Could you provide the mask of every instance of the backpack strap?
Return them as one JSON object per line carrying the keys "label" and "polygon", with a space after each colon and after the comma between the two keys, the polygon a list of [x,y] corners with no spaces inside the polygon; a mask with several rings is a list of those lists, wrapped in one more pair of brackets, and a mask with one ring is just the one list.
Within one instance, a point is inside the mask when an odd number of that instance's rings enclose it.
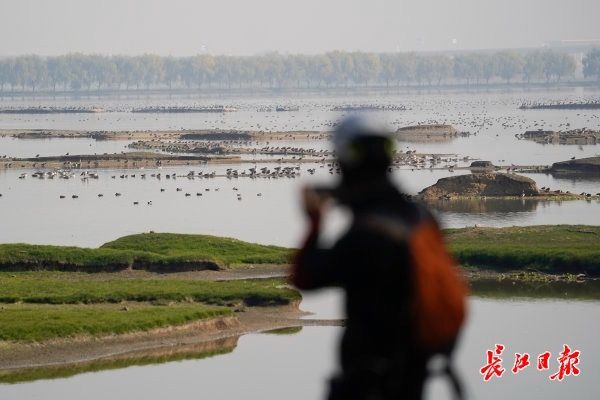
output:
{"label": "backpack strap", "polygon": [[445,369],[445,374],[449,379],[454,391],[455,400],[460,400],[464,399],[464,393],[461,382],[449,359]]}

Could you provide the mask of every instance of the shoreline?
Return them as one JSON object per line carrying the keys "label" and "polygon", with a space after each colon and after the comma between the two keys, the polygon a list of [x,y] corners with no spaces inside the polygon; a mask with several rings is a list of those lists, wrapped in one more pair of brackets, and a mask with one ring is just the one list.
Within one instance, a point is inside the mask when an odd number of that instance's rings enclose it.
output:
{"label": "shoreline", "polygon": [[310,314],[299,310],[299,303],[283,306],[251,307],[232,316],[196,321],[183,325],[169,326],[146,331],[139,331],[119,335],[91,336],[82,336],[31,343],[9,342],[0,342],[0,383],[7,372],[14,372],[25,369],[62,366],[96,361],[128,354],[194,344],[195,345],[233,338],[248,334],[287,328],[310,326],[341,326],[344,321],[338,320],[304,319],[300,317]]}
{"label": "shoreline", "polygon": [[331,162],[331,159],[313,158],[279,158],[245,159],[235,155],[216,156],[200,155],[171,155],[162,153],[144,152],[126,152],[117,154],[93,155],[78,155],[48,156],[32,158],[6,158],[0,159],[0,170],[37,169],[41,170],[56,169],[66,169],[70,170],[81,169],[135,169],[140,170],[176,166],[197,166],[217,164],[252,164],[275,163],[316,163]]}
{"label": "shoreline", "polygon": [[461,195],[461,196],[452,195],[449,197],[424,197],[420,195],[415,195],[414,198],[421,200],[426,203],[439,201],[448,202],[466,200],[476,200],[480,201],[491,200],[512,200],[535,201],[571,201],[584,200],[589,201],[596,200],[600,200],[600,195],[597,194],[588,196],[586,195],[571,193],[560,193],[552,194],[543,194],[532,196],[465,196]]}
{"label": "shoreline", "polygon": [[331,133],[327,131],[306,131],[302,130],[280,131],[261,131],[221,129],[193,129],[171,130],[139,130],[107,131],[74,130],[54,129],[35,129],[0,129],[0,137],[11,137],[16,139],[33,140],[56,139],[77,139],[84,138],[93,139],[98,141],[111,140],[197,140],[220,141],[245,141],[254,140],[258,141],[273,140],[300,139],[315,140],[328,139]]}
{"label": "shoreline", "polygon": [[[98,362],[109,365],[101,369],[118,368],[109,366],[115,364],[136,364],[145,360],[149,363],[170,361],[170,357],[185,359],[186,348],[191,347],[195,349],[193,358],[202,358],[205,351],[209,356],[234,350],[238,337],[249,334],[309,326],[344,326],[344,319],[310,319],[302,318],[312,313],[300,309],[300,301],[295,301],[287,305],[247,307],[228,316],[199,320],[180,325],[166,326],[149,330],[99,336],[79,335],[68,338],[51,339],[39,342],[24,342],[0,341],[0,383],[16,383],[29,380],[12,380],[14,376],[27,376],[30,372],[41,369],[80,369]],[[510,288],[519,285],[541,285],[547,288],[554,284],[575,285],[598,284],[599,278],[582,275],[547,273],[535,271],[508,270],[503,272],[461,266],[461,271],[472,290],[471,296],[478,298],[490,297],[478,287],[487,283],[504,283]],[[163,279],[186,277],[203,280],[261,279],[287,276],[287,269],[279,265],[267,265],[233,270],[184,272],[170,274]],[[144,271],[125,271],[120,273],[125,278],[136,278],[154,275]],[[182,356],[169,356],[164,359],[157,359],[156,353],[178,354]],[[507,297],[522,298],[522,290]]]}
{"label": "shoreline", "polygon": [[[217,142],[246,142],[253,141],[262,142],[274,140],[329,140],[331,136],[331,130],[305,130],[271,131],[235,129],[217,129],[145,130],[103,130],[99,131],[83,130],[48,129],[39,128],[27,129],[6,129],[0,129],[0,137],[8,137],[26,140],[69,139],[93,139],[97,141],[172,141],[176,140],[190,142],[198,141]],[[472,135],[468,132],[461,132],[450,125],[438,125],[419,124],[400,127],[391,134],[400,142],[419,143],[436,143],[461,137],[467,137]]]}

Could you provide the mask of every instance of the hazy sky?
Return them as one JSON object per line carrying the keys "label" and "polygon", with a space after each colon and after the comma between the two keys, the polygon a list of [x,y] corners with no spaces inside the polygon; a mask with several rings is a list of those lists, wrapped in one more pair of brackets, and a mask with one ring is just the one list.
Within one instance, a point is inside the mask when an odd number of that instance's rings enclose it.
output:
{"label": "hazy sky", "polygon": [[275,51],[286,53],[313,53],[335,50],[391,51],[469,49],[537,46],[554,40],[600,38],[600,0],[306,0],[16,0],[0,0],[0,56],[33,53],[52,55],[76,51],[112,54],[135,54],[150,52],[165,55],[190,55],[202,52],[217,54],[253,54]]}

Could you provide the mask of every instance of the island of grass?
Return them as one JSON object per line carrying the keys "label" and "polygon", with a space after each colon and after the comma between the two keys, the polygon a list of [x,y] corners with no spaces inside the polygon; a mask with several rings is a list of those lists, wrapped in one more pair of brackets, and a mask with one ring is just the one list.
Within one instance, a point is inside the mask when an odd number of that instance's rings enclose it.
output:
{"label": "island of grass", "polygon": [[[156,333],[175,330],[202,336],[202,341],[215,340],[215,328],[219,337],[234,337],[250,331],[292,332],[312,320],[299,319],[300,293],[286,285],[285,268],[293,249],[247,243],[233,239],[202,235],[148,233],[123,237],[97,248],[86,248],[17,244],[0,244],[0,370],[28,367],[34,365],[81,361],[88,358],[91,345],[95,354],[111,354],[131,350],[137,344],[143,348],[153,348],[164,343],[163,338],[155,338]],[[502,296],[512,290],[515,296],[529,295],[541,287],[548,288],[535,294],[542,297],[563,295],[576,289],[580,291],[580,298],[598,298],[598,280],[581,279],[580,274],[590,277],[600,277],[600,227],[573,225],[499,228],[466,228],[444,230],[450,249],[462,265],[475,295]],[[117,342],[128,335],[136,337],[125,343]],[[147,340],[143,345],[136,341],[139,334]],[[507,286],[500,291],[498,281]],[[44,346],[44,353],[39,353],[39,345]]]}
{"label": "island of grass", "polygon": [[146,233],[123,237],[105,244],[98,248],[86,248],[59,246],[19,244],[0,244],[0,270],[52,270],[98,272],[131,269],[166,272],[188,271],[209,269],[214,270],[246,264],[286,264],[292,251],[281,247],[253,244],[233,239],[202,235],[162,233]]}
{"label": "island of grass", "polygon": [[[0,368],[18,368],[46,362],[52,364],[67,357],[72,363],[87,359],[90,346],[100,347],[93,350],[94,354],[106,354],[129,350],[140,342],[136,338],[141,335],[150,347],[161,346],[160,335],[200,335],[203,341],[212,340],[216,334],[232,337],[244,331],[285,328],[299,318],[300,293],[288,286],[282,276],[291,250],[279,247],[254,244],[233,239],[210,236],[148,233],[124,237],[95,248],[16,244],[0,244]],[[45,346],[44,360],[38,360],[38,355],[31,343]],[[129,335],[135,335],[133,342],[122,343]],[[266,276],[252,275],[252,271],[267,272]],[[84,346],[72,355],[72,347]],[[277,318],[282,313],[289,315],[288,319]],[[280,277],[270,278],[276,271]]]}
{"label": "island of grass", "polygon": [[199,320],[232,315],[231,309],[223,307],[216,307],[199,304],[187,304],[183,303],[167,305],[154,305],[141,303],[115,304],[65,304],[60,306],[47,304],[3,304],[0,314],[0,340],[41,342],[50,339],[80,336],[98,336],[110,334],[122,334],[138,331],[144,331],[167,326],[175,326]]}
{"label": "island of grass", "polygon": [[523,270],[532,270],[550,274],[584,274],[595,277],[600,276],[600,227],[580,225],[541,225],[536,226],[493,228],[477,227],[445,230],[445,234],[451,250],[459,262],[464,266],[480,269],[490,269],[498,271]]}
{"label": "island of grass", "polygon": [[[18,244],[0,244],[0,303],[61,304],[111,304],[125,302],[169,303],[193,303],[223,307],[286,305],[300,300],[299,293],[285,286],[286,265],[294,249],[248,243],[233,239],[202,235],[147,233],[124,237],[95,248],[87,248]],[[495,228],[466,228],[445,230],[450,249],[460,263],[471,271],[475,270],[512,271],[535,271],[550,274],[585,274],[589,276],[600,276],[600,227],[573,225],[539,226]],[[270,279],[239,279],[265,276],[252,275],[251,271],[260,270],[262,265],[270,266]],[[223,275],[234,271],[242,271],[240,276]],[[208,279],[213,274],[216,279]]]}
{"label": "island of grass", "polygon": [[[154,272],[173,272],[207,270],[229,270],[251,265],[286,265],[289,261],[294,249],[249,243],[234,239],[202,235],[159,233],[146,233],[123,237],[96,248],[88,248],[19,244],[0,244],[0,271],[20,271],[47,270],[97,272],[132,270],[142,270]],[[593,276],[600,276],[600,227],[579,225],[541,225],[524,227],[485,228],[479,227],[471,228],[449,229],[444,231],[451,249],[459,262],[472,267],[506,270],[531,268],[550,273],[583,273]],[[0,299],[3,293],[0,287]]]}

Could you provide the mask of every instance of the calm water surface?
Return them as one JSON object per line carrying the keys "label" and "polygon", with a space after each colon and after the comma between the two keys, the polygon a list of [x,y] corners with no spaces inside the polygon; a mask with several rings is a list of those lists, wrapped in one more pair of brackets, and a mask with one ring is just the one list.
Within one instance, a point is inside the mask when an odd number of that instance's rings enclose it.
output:
{"label": "calm water surface", "polygon": [[[253,242],[292,246],[298,246],[304,227],[304,219],[300,212],[298,196],[301,186],[308,183],[332,183],[337,178],[328,173],[328,168],[317,168],[317,173],[311,177],[306,171],[311,165],[301,165],[301,178],[256,179],[244,178],[234,179],[220,178],[191,180],[186,178],[164,179],[165,173],[188,174],[189,168],[166,168],[159,170],[100,170],[98,179],[81,180],[78,171],[72,179],[19,179],[20,171],[12,170],[0,172],[0,222],[0,242],[22,242],[90,246],[96,246],[124,235],[154,230],[160,232],[201,233],[233,237]],[[538,201],[486,201],[437,204],[442,223],[449,228],[478,225],[501,226],[549,224],[600,224],[600,201],[539,202]],[[393,176],[407,192],[414,194],[450,173],[444,170],[422,171],[398,170]],[[534,178],[550,182],[553,188],[576,191],[600,192],[597,180],[575,182],[548,178],[538,173]],[[332,236],[340,232],[348,221],[344,212],[335,212],[327,222],[327,230]],[[195,171],[224,173],[226,168],[239,168],[239,164],[214,166],[194,167]],[[163,179],[150,178],[150,173],[163,173]],[[135,178],[120,179],[120,174],[136,174]],[[147,174],[146,180],[140,177],[141,172]],[[238,200],[237,193],[242,194],[242,200]]]}
{"label": "calm water surface", "polygon": [[[600,329],[600,308],[597,302],[574,301],[530,300],[499,301],[473,298],[470,303],[470,317],[456,354],[456,366],[464,381],[470,399],[556,399],[575,398],[583,400],[596,399],[598,391],[597,372],[600,367],[600,350],[597,344],[597,333]],[[123,398],[148,400],[169,398],[184,399],[315,399],[322,398],[326,379],[335,371],[337,344],[342,329],[327,327],[305,327],[299,333],[291,335],[274,335],[252,334],[241,337],[235,350],[231,353],[207,359],[172,362],[163,364],[83,374],[64,379],[46,380],[10,385],[0,385],[0,399],[55,399],[59,400]],[[557,367],[556,357],[564,342],[581,351],[581,374],[576,377],[570,376],[560,383],[550,381],[548,377]],[[484,383],[478,371],[485,361],[485,351],[497,342],[506,345],[503,365],[507,370],[501,379]],[[534,364],[515,376],[510,372],[515,352],[528,352],[533,358],[546,351],[552,351],[550,371],[537,371]],[[437,377],[426,386],[427,399],[449,399],[447,382]],[[320,294],[321,298],[312,304],[337,301],[335,294]]]}
{"label": "calm water surface", "polygon": [[[82,181],[78,175],[71,179],[17,179],[22,171],[0,171],[0,241],[95,246],[124,235],[148,231],[200,233],[228,236],[259,243],[298,246],[305,225],[297,200],[303,183],[333,183],[336,177],[318,165],[302,165],[299,179],[164,179],[149,178],[151,173],[186,175],[189,170],[223,173],[226,168],[246,169],[252,164],[166,168],[159,170],[100,170],[99,179]],[[455,154],[493,161],[497,164],[548,164],[570,158],[600,155],[600,146],[555,146],[519,141],[513,136],[528,129],[600,128],[598,113],[582,111],[518,111],[521,101],[552,101],[594,98],[598,93],[575,90],[556,92],[466,93],[442,93],[395,95],[346,99],[333,97],[286,99],[278,97],[257,99],[225,98],[214,99],[178,98],[0,100],[0,107],[38,105],[61,106],[101,106],[116,111],[97,115],[0,115],[0,127],[104,130],[179,129],[243,129],[288,130],[295,129],[326,130],[341,114],[330,110],[334,106],[349,103],[405,104],[410,111],[379,113],[391,123],[400,126],[423,122],[449,123],[478,135],[443,143],[398,143],[403,150]],[[455,358],[472,399],[597,399],[599,390],[600,352],[596,337],[600,331],[600,307],[597,301],[471,299],[471,314]],[[252,334],[241,337],[234,352],[210,358],[82,374],[69,378],[0,386],[0,399],[145,399],[321,399],[327,377],[333,373],[336,363],[335,354],[340,328],[310,326],[293,335]],[[497,226],[574,223],[600,225],[600,203],[596,201],[543,202],[486,200],[435,204],[435,209],[446,227],[481,225]],[[540,372],[531,367],[515,376],[508,371],[502,379],[484,384],[478,371],[484,362],[485,352],[497,343],[505,344],[505,368],[510,369],[514,352],[528,352],[534,357],[547,350],[553,353],[551,368],[556,368],[556,357],[564,342],[582,351],[580,376],[559,383],[548,381],[549,372]],[[89,139],[19,140],[0,137],[0,155],[27,157],[44,155],[111,153],[125,151],[128,142],[97,142]],[[127,109],[148,105],[201,105],[220,104],[238,107],[238,112],[223,114],[132,115]],[[339,291],[326,291],[306,295],[301,308],[314,312],[305,318],[342,318]],[[394,178],[406,192],[414,194],[451,173],[446,170],[401,170],[394,172]],[[600,192],[600,177],[573,179],[541,174],[527,174],[540,185],[575,192]],[[344,210],[335,210],[325,223],[325,241],[333,240],[349,221]],[[446,383],[435,379],[427,386],[428,399],[448,399]],[[258,107],[291,104],[300,106],[300,111],[287,113],[257,112]],[[282,141],[275,144],[327,148],[324,142]],[[318,173],[311,177],[305,169],[315,167]],[[136,174],[135,178],[120,179],[120,174]]]}
{"label": "calm water surface", "polygon": [[[261,99],[235,98],[210,99],[186,98],[60,99],[21,100],[5,98],[0,101],[0,107],[20,107],[44,105],[57,107],[70,106],[99,106],[116,112],[95,114],[21,115],[10,114],[0,115],[0,129],[71,129],[94,130],[234,129],[251,130],[326,130],[345,113],[332,111],[333,107],[348,104],[360,104],[405,105],[409,110],[374,112],[380,118],[397,127],[421,123],[448,123],[463,131],[467,131],[478,135],[443,143],[409,143],[400,145],[422,152],[451,153],[494,161],[521,164],[546,164],[567,159],[573,156],[582,157],[600,154],[600,145],[574,146],[543,145],[517,140],[514,136],[528,130],[545,129],[562,130],[580,128],[600,129],[600,119],[597,112],[581,110],[518,110],[523,102],[579,100],[584,101],[598,98],[599,92],[574,89],[559,91],[539,91],[496,93],[464,93],[394,94],[371,96],[360,95],[351,97],[313,97],[299,96],[294,102],[301,109],[296,112],[256,112],[262,108],[282,104],[289,104],[291,100],[275,96]],[[164,105],[179,106],[203,106],[217,104],[239,108],[237,112],[225,113],[153,114],[133,114],[126,111],[136,107]],[[16,148],[11,142],[0,141],[0,155],[21,156],[32,152]],[[112,145],[100,144],[94,152],[104,152]],[[87,153],[91,150],[82,143],[81,151]]]}

